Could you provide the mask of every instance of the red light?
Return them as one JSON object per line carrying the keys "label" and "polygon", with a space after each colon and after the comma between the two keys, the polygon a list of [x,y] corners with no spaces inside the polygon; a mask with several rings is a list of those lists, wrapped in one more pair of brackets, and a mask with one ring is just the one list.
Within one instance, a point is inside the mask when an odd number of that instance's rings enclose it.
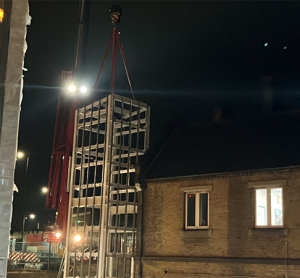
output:
{"label": "red light", "polygon": [[189,195],[189,197],[192,197],[192,195]]}

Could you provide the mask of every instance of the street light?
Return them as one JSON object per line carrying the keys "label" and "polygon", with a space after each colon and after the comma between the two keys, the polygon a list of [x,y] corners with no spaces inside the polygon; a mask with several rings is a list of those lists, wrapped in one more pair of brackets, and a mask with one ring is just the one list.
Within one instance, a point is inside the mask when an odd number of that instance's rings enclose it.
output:
{"label": "street light", "polygon": [[17,158],[21,158],[20,159],[24,157],[25,153],[24,155],[24,152],[20,152],[22,151],[18,152],[17,153]]}
{"label": "street light", "polygon": [[[22,241],[23,243],[24,236],[25,222],[25,220],[29,219],[26,217],[28,216],[24,216],[23,218],[23,222],[22,237]],[[29,217],[30,219],[34,219],[35,217],[35,215],[34,214],[30,214]]]}
{"label": "street light", "polygon": [[42,193],[47,193],[48,192],[48,188],[47,187],[43,187],[42,189]]}
{"label": "street light", "polygon": [[[27,192],[28,176],[29,159],[29,155],[26,159],[26,170],[24,191],[25,195],[24,200],[24,206],[27,199]],[[17,154],[17,158],[21,159],[25,157],[25,153],[21,151],[18,151]],[[23,222],[22,239],[22,243],[24,238],[24,234],[25,220],[27,219],[26,215],[24,218],[23,216]],[[35,216],[33,214],[29,216],[32,220]]]}
{"label": "street light", "polygon": [[[25,157],[25,153],[21,151],[18,151],[17,154],[17,158],[21,159]],[[29,160],[29,155],[26,159],[26,180],[28,175]]]}

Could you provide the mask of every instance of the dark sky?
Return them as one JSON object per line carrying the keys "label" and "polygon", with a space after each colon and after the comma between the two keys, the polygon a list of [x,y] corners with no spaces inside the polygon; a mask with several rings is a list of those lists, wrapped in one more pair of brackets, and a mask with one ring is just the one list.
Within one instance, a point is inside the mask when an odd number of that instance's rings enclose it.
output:
{"label": "dark sky", "polygon": [[[136,2],[118,1],[123,9],[123,16],[119,27],[128,67],[136,98],[150,105],[152,114],[150,146],[154,146],[163,136],[164,131],[174,124],[184,125],[190,121],[209,121],[213,116],[214,109],[218,107],[229,117],[245,117],[256,113],[261,107],[262,76],[271,76],[274,99],[274,108],[281,111],[298,108],[300,104],[300,41],[299,37],[300,21],[300,2],[292,1],[190,1],[140,1]],[[54,213],[45,209],[45,197],[41,193],[41,187],[47,186],[53,137],[56,108],[60,91],[60,77],[62,70],[71,70],[73,65],[75,43],[77,27],[78,1],[30,1],[30,13],[32,20],[27,36],[28,49],[25,58],[24,87],[24,94],[20,122],[19,149],[24,151],[30,157],[28,179],[25,179],[25,161],[17,160],[15,181],[20,191],[15,194],[12,230],[21,229],[22,213],[36,213],[38,222],[42,223],[54,219]],[[112,27],[108,11],[113,2],[92,1],[86,52],[86,66],[83,71],[90,87],[94,85],[112,31]],[[91,92],[93,100],[102,98],[109,91],[111,72],[111,52],[98,84],[98,90]],[[116,87],[117,93],[129,95],[129,88],[120,54],[117,60],[117,70]],[[24,199],[26,185],[28,197]]]}

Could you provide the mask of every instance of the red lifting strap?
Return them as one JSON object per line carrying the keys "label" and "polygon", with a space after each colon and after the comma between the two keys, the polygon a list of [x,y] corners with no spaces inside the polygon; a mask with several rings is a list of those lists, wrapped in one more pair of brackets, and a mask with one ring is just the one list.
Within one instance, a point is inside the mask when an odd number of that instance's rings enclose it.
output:
{"label": "red lifting strap", "polygon": [[101,66],[101,67],[97,78],[95,83],[94,88],[94,90],[97,86],[98,80],[99,82],[100,75],[102,71],[104,64],[106,58],[111,44],[112,38],[111,36],[106,52]]}
{"label": "red lifting strap", "polygon": [[116,35],[118,36],[118,40],[121,54],[122,54],[123,61],[127,77],[128,81],[131,91],[133,99],[135,99],[133,92],[133,91],[129,75],[126,62],[125,57],[125,56],[122,44],[121,43],[121,39],[119,33]]}
{"label": "red lifting strap", "polygon": [[128,81],[131,91],[133,99],[135,99],[129,74],[127,66],[123,47],[121,41],[121,39],[116,27],[113,30],[112,38],[111,36],[105,55],[99,72],[99,73],[94,86],[94,90],[96,88],[104,65],[111,43],[112,39],[113,41],[113,53],[112,72],[111,91],[113,93],[114,93],[115,85],[115,81],[116,67],[115,69],[116,61],[116,39],[118,40],[120,51],[122,55],[123,62],[127,77]]}

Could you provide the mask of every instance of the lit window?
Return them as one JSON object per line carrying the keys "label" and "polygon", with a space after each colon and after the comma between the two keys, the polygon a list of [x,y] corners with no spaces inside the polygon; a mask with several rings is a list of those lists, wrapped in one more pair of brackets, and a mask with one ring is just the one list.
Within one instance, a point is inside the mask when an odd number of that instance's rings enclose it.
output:
{"label": "lit window", "polygon": [[267,188],[263,188],[255,189],[255,227],[283,227],[283,215],[282,192],[282,188],[273,188],[269,187]]}
{"label": "lit window", "polygon": [[209,199],[209,193],[207,192],[192,192],[190,193],[185,193],[186,201],[185,223],[185,228],[188,229],[207,229],[209,225],[209,214],[208,210],[209,206],[208,207]]}

